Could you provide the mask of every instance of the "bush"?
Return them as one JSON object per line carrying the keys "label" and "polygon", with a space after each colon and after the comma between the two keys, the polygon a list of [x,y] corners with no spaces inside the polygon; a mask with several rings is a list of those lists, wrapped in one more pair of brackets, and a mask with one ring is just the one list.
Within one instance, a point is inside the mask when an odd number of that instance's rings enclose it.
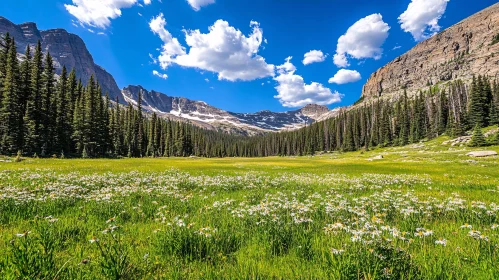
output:
{"label": "bush", "polygon": [[491,45],[493,45],[497,43],[499,43],[499,33],[497,34],[493,37],[493,39],[491,43]]}

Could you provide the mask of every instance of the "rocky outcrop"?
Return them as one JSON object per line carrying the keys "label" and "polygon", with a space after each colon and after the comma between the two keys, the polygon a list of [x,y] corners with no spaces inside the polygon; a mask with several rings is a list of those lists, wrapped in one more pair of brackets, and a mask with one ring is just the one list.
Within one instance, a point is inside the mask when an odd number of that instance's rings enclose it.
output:
{"label": "rocky outcrop", "polygon": [[473,74],[499,78],[499,43],[492,44],[493,38],[499,34],[499,2],[490,7],[479,12],[432,37],[418,44],[412,49],[373,73],[364,86],[361,94],[365,99],[402,92],[405,88],[410,93],[438,83],[459,79],[467,80],[471,78]]}
{"label": "rocky outcrop", "polygon": [[102,87],[103,93],[108,92],[113,100],[117,97],[122,101],[121,93],[113,77],[101,67],[94,63],[94,61],[85,44],[79,36],[69,33],[63,29],[54,29],[43,31],[39,31],[35,23],[25,23],[17,25],[6,19],[0,16],[0,34],[8,33],[15,38],[18,53],[24,54],[27,45],[34,47],[40,39],[44,52],[50,52],[54,60],[54,65],[56,68],[56,73],[59,74],[64,64],[68,70],[75,69],[77,75],[84,83],[87,82],[91,75],[94,75]]}
{"label": "rocky outcrop", "polygon": [[474,157],[484,157],[497,156],[498,154],[497,152],[493,151],[477,151],[473,152],[470,152],[466,154],[467,156]]}

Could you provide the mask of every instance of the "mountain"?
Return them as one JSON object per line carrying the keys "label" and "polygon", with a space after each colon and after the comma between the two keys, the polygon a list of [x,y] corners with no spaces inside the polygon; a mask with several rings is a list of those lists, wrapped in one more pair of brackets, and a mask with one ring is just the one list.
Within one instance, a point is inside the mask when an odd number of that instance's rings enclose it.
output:
{"label": "mountain", "polygon": [[142,105],[144,109],[150,112],[154,112],[162,117],[185,121],[210,129],[222,130],[228,132],[246,135],[251,135],[265,132],[274,131],[290,130],[299,128],[314,122],[323,116],[332,112],[327,107],[313,104],[304,107],[298,110],[283,112],[272,112],[267,110],[254,113],[237,113],[225,111],[212,106],[202,101],[195,101],[180,97],[171,97],[167,95],[153,90],[149,91],[140,86],[133,86],[131,85],[122,89],[122,95],[126,101],[136,105],[140,92],[142,92]]}
{"label": "mountain", "polygon": [[51,54],[54,59],[54,65],[56,68],[56,73],[59,75],[64,64],[69,71],[74,68],[78,77],[85,83],[89,79],[91,75],[94,75],[101,86],[104,92],[109,92],[110,97],[114,100],[117,96],[122,102],[121,92],[112,75],[95,63],[83,40],[77,35],[69,33],[63,29],[53,29],[42,31],[38,30],[37,25],[30,22],[16,25],[7,19],[0,16],[0,34],[4,34],[8,32],[14,38],[16,42],[18,53],[24,54],[27,45],[33,46],[32,51],[40,39],[43,51]]}
{"label": "mountain", "polygon": [[397,93],[404,89],[411,93],[428,86],[453,80],[461,79],[465,81],[471,79],[473,74],[499,78],[499,43],[492,44],[495,37],[499,35],[499,2],[469,17],[434,36],[418,44],[412,49],[373,73],[363,87],[362,95],[365,99]]}
{"label": "mountain", "polygon": [[150,112],[155,112],[162,117],[188,122],[212,130],[220,130],[235,134],[248,135],[260,134],[266,132],[296,129],[314,122],[327,114],[334,114],[335,111],[330,111],[327,107],[316,105],[309,105],[301,109],[287,112],[277,112],[264,111],[248,114],[228,112],[209,105],[201,101],[194,101],[180,97],[171,97],[153,90],[149,91],[140,86],[129,86],[120,91],[112,75],[95,63],[83,40],[77,35],[69,33],[63,29],[52,29],[40,32],[35,23],[14,24],[4,17],[0,17],[0,34],[8,33],[16,39],[18,53],[23,54],[27,45],[34,47],[40,39],[43,51],[48,52],[53,56],[57,74],[60,74],[63,64],[69,70],[74,68],[78,77],[85,83],[93,74],[103,89],[103,93],[108,92],[113,101],[117,96],[121,103],[125,104],[129,102],[136,105],[140,90],[143,94],[143,108]]}

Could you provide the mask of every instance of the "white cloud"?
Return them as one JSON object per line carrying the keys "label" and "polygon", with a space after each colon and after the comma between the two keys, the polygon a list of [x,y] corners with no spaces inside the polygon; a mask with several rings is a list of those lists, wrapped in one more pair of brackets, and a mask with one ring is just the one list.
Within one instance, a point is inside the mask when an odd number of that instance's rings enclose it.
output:
{"label": "white cloud", "polygon": [[349,66],[348,60],[348,56],[356,59],[373,58],[377,60],[380,59],[383,52],[382,46],[388,36],[388,32],[390,28],[383,20],[381,14],[373,14],[361,19],[348,28],[347,32],[338,39],[336,53],[333,58],[335,64],[339,67],[345,67]]}
{"label": "white cloud", "polygon": [[304,55],[303,64],[306,65],[318,62],[322,62],[326,59],[326,55],[324,55],[322,51],[318,50],[311,50]]}
{"label": "white cloud", "polygon": [[166,24],[166,21],[162,13],[156,17],[151,20],[149,24],[150,28],[154,33],[158,35],[163,42],[161,53],[158,58],[161,68],[165,69],[174,62],[175,58],[179,55],[185,55],[185,49],[179,42],[177,38],[173,38],[170,32],[165,28]]}
{"label": "white cloud", "polygon": [[359,72],[355,70],[351,70],[341,69],[331,78],[330,78],[328,82],[330,83],[343,84],[355,82],[360,80],[361,76]]}
{"label": "white cloud", "polygon": [[405,12],[400,15],[398,19],[402,29],[406,32],[410,32],[416,41],[420,41],[428,38],[437,33],[440,29],[438,22],[441,17],[444,13],[446,9],[448,0],[412,0]]}
{"label": "white cloud", "polygon": [[196,11],[199,11],[201,7],[202,7],[215,3],[215,0],[187,0],[187,1],[192,8]]}
{"label": "white cloud", "polygon": [[175,64],[186,67],[213,72],[218,74],[218,80],[224,80],[235,81],[240,80],[247,81],[265,77],[274,76],[274,65],[267,64],[264,58],[258,54],[263,38],[263,33],[258,22],[252,21],[250,25],[253,29],[252,34],[245,36],[241,31],[230,26],[228,22],[222,20],[218,20],[210,27],[208,33],[203,33],[199,30],[184,30],[186,44],[190,47],[187,54],[185,49],[165,28],[166,23],[162,14],[152,20],[150,24],[151,30],[155,33],[160,36],[164,43],[161,54],[158,59],[162,68],[165,69],[171,64]]}
{"label": "white cloud", "polygon": [[211,81],[207,78],[205,78],[205,82],[207,82],[207,83]]}
{"label": "white cloud", "polygon": [[167,79],[168,78],[167,74],[161,73],[157,72],[159,71],[153,70],[152,74],[153,72],[153,76],[154,75],[158,77],[163,79]]}
{"label": "white cloud", "polygon": [[[66,4],[64,5],[67,11],[72,15],[77,18],[80,24],[105,29],[110,25],[110,20],[120,17],[122,13],[120,9],[128,8],[138,3],[138,0],[72,0],[72,4]],[[144,4],[150,4],[150,0],[144,0]]]}
{"label": "white cloud", "polygon": [[309,84],[305,84],[304,79],[300,76],[295,74],[296,68],[291,62],[292,57],[288,57],[283,65],[277,66],[278,75],[273,79],[279,83],[275,88],[279,94],[275,96],[284,107],[300,107],[309,104],[329,105],[330,104],[340,102],[343,95],[337,92],[338,91],[333,92],[319,83],[313,82]]}

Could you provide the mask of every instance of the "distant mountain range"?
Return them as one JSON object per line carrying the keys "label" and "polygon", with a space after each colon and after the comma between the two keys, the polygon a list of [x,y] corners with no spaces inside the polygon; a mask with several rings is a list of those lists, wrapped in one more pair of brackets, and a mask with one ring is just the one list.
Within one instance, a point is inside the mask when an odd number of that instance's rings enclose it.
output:
{"label": "distant mountain range", "polygon": [[308,105],[298,110],[283,112],[262,111],[250,114],[229,112],[212,106],[202,101],[195,101],[180,97],[171,97],[159,92],[153,90],[149,91],[140,86],[127,86],[122,91],[123,96],[126,101],[136,105],[140,91],[142,94],[142,104],[143,108],[150,112],[154,112],[163,117],[182,120],[187,120],[197,125],[212,129],[221,129],[229,132],[241,134],[253,134],[268,131],[276,131],[296,129],[312,123],[335,111],[330,111],[327,107],[318,105]]}
{"label": "distant mountain range", "polygon": [[56,73],[60,74],[63,64],[69,69],[75,69],[77,76],[85,83],[93,74],[100,84],[104,92],[109,92],[110,97],[114,100],[118,97],[119,101],[124,104],[129,103],[136,104],[141,90],[143,97],[142,102],[145,110],[156,113],[162,117],[188,122],[209,129],[218,130],[245,135],[252,135],[266,132],[297,129],[327,116],[334,115],[336,110],[330,111],[327,107],[310,104],[301,109],[287,112],[280,112],[262,111],[249,114],[228,112],[212,106],[202,101],[195,101],[180,97],[171,97],[153,90],[148,91],[141,86],[128,86],[120,90],[112,75],[95,63],[83,40],[77,35],[69,33],[63,29],[55,29],[39,31],[35,23],[14,24],[4,17],[0,17],[0,34],[8,33],[15,38],[19,54],[24,54],[27,45],[35,46],[39,39],[42,44],[42,49],[52,55],[56,69]]}

